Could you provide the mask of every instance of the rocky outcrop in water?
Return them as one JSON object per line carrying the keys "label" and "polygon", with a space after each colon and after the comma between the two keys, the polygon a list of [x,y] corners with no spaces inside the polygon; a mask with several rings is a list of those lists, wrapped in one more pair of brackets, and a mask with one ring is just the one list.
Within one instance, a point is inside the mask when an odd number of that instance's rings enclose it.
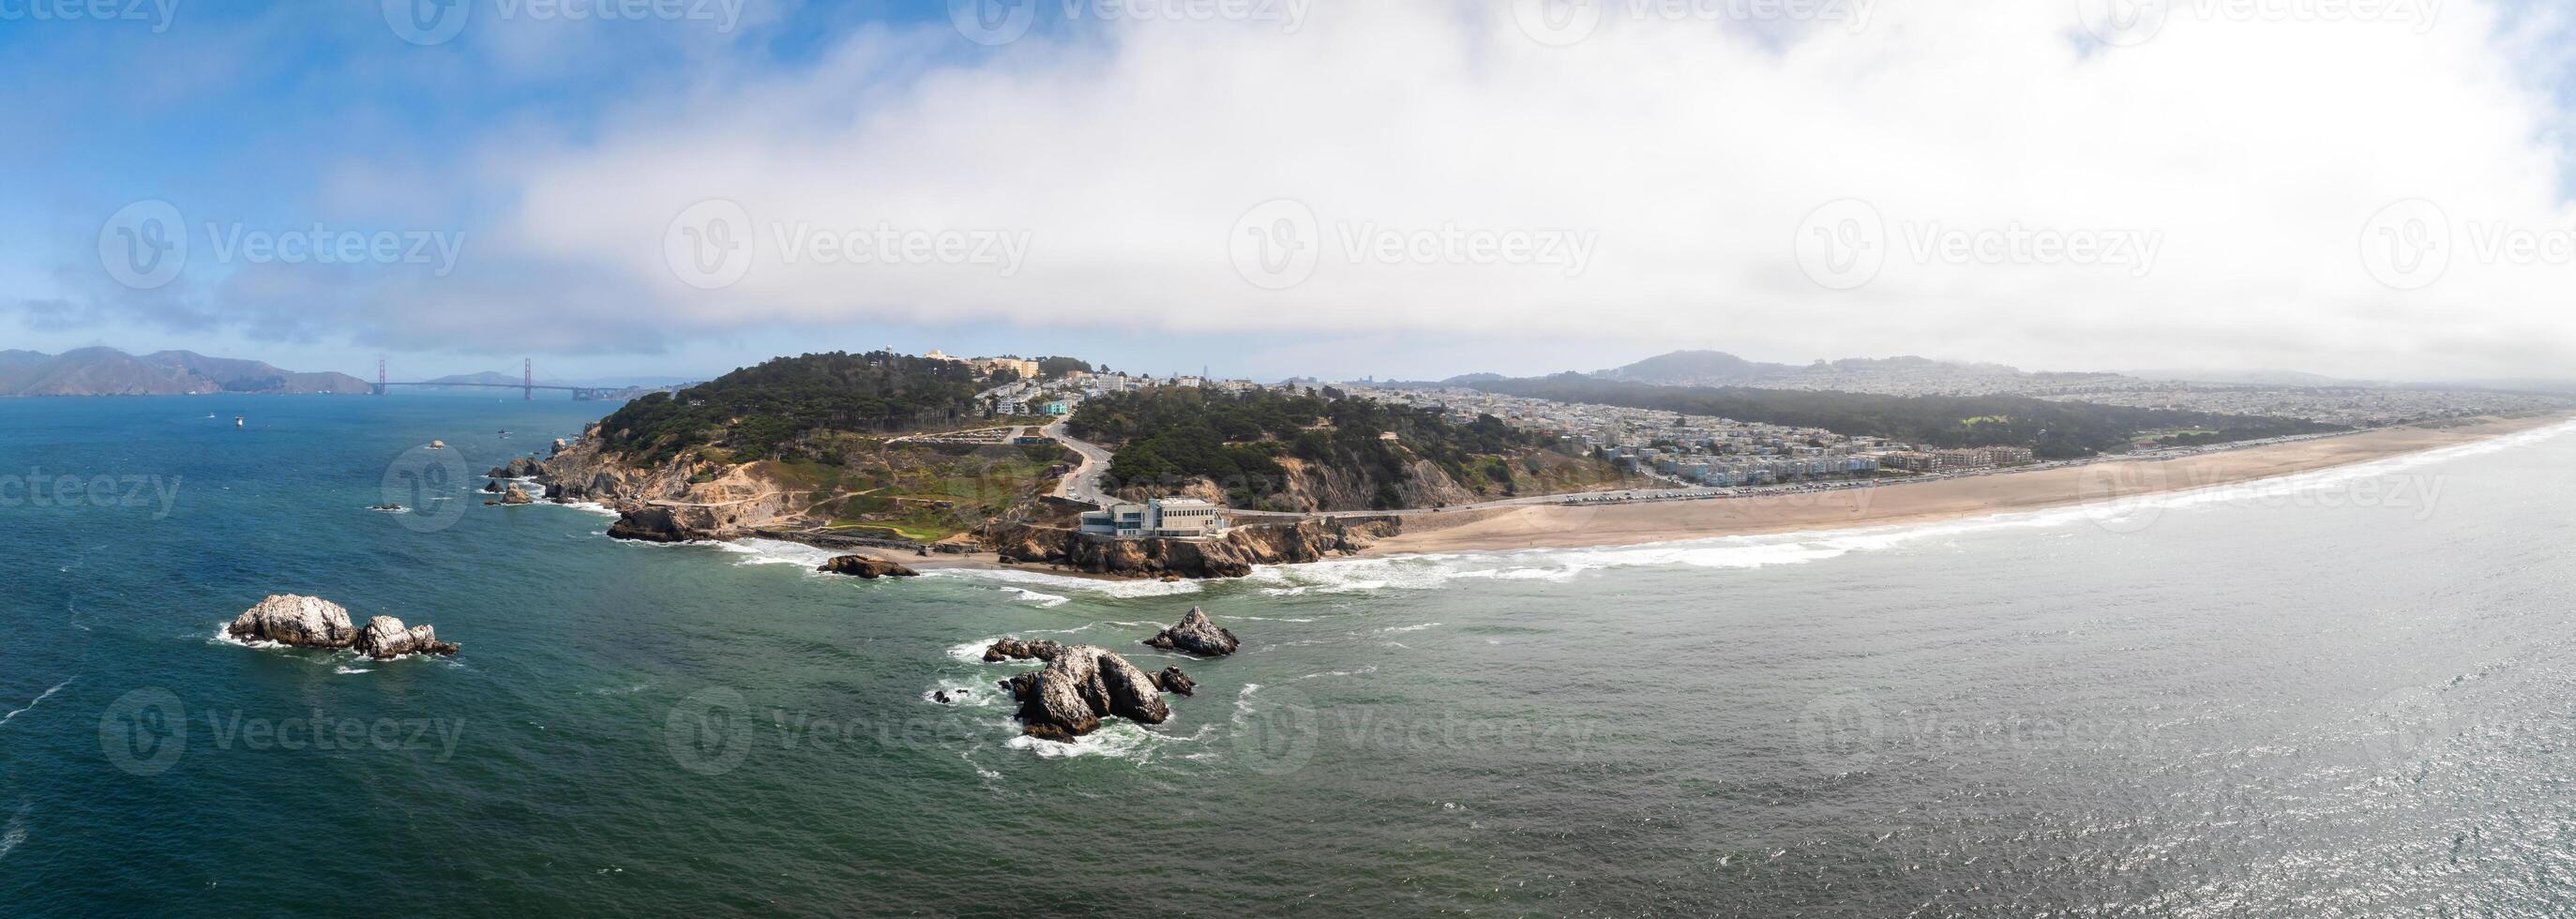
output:
{"label": "rocky outcrop in water", "polygon": [[852,554],[835,557],[818,567],[818,571],[847,575],[873,580],[882,577],[917,577],[919,572],[897,563],[861,555]]}
{"label": "rocky outcrop in water", "polygon": [[458,645],[437,640],[433,627],[426,624],[406,628],[398,618],[378,615],[371,618],[366,627],[358,632],[353,647],[361,653],[378,660],[390,659],[408,654],[431,654],[452,655],[459,652]]}
{"label": "rocky outcrop in water", "polygon": [[1232,654],[1239,646],[1239,641],[1231,632],[1215,625],[1201,608],[1193,607],[1184,616],[1179,623],[1146,640],[1145,645],[1167,650],[1177,650],[1202,656],[1214,657]]}
{"label": "rocky outcrop in water", "polygon": [[533,457],[522,456],[514,458],[503,466],[495,467],[485,474],[490,478],[501,478],[518,479],[535,477],[544,471],[542,464]]}
{"label": "rocky outcrop in water", "polygon": [[1192,696],[1197,684],[1176,666],[1168,666],[1153,676],[1154,683],[1160,690],[1184,696]]}
{"label": "rocky outcrop in water", "polygon": [[652,542],[671,543],[688,541],[694,537],[680,523],[669,508],[647,506],[621,510],[619,519],[612,524],[606,534],[612,538]]}
{"label": "rocky outcrop in water", "polygon": [[1016,659],[1050,661],[1061,654],[1064,649],[1059,643],[1049,640],[1024,640],[1013,637],[997,641],[986,649],[983,655],[984,662],[992,663]]}
{"label": "rocky outcrop in water", "polygon": [[456,654],[460,647],[437,639],[433,627],[427,624],[406,628],[400,620],[390,616],[373,616],[363,629],[354,628],[344,607],[318,598],[299,595],[271,595],[224,627],[227,634],[235,639],[268,641],[295,647],[352,649],[375,659],[388,659],[406,654]]}
{"label": "rocky outcrop in water", "polygon": [[530,495],[518,486],[512,485],[505,490],[498,502],[503,505],[522,505],[532,503],[532,499]]}
{"label": "rocky outcrop in water", "polygon": [[1155,679],[1120,656],[1099,646],[1082,645],[1065,648],[1042,669],[1014,677],[1003,684],[1020,704],[1017,715],[1028,735],[1051,740],[1065,741],[1097,730],[1103,717],[1116,716],[1143,724],[1160,724],[1171,715]]}
{"label": "rocky outcrop in water", "polygon": [[358,636],[345,608],[320,598],[298,595],[270,595],[226,625],[226,633],[235,639],[268,641],[297,647],[342,648],[351,646]]}
{"label": "rocky outcrop in water", "polygon": [[1373,518],[1351,521],[1336,518],[1234,527],[1218,538],[1198,540],[1154,538],[1122,539],[1083,534],[1076,530],[1019,523],[997,524],[983,532],[1005,561],[1056,564],[1088,572],[1148,578],[1170,575],[1193,578],[1243,577],[1256,565],[1310,562],[1358,552],[1380,538],[1395,535],[1401,528],[1397,518]]}

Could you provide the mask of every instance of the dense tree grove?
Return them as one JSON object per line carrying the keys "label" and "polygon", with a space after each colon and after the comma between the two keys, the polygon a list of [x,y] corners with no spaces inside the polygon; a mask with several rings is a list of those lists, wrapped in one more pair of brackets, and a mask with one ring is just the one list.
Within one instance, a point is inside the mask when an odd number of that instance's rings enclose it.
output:
{"label": "dense tree grove", "polygon": [[656,462],[695,446],[714,443],[729,449],[737,461],[776,457],[782,445],[810,431],[891,432],[947,425],[982,414],[973,397],[988,382],[967,364],[881,352],[858,354],[834,352],[773,359],[672,395],[655,393],[629,403],[603,421],[602,431],[614,448],[637,452]]}
{"label": "dense tree grove", "polygon": [[2338,430],[2335,426],[2291,419],[2051,401],[2019,396],[1900,396],[1822,391],[1662,386],[1606,380],[1570,373],[1548,377],[1483,381],[1475,388],[1511,395],[1723,417],[1742,421],[1824,429],[1847,435],[1884,437],[1941,448],[2012,445],[2030,447],[2042,458],[2077,458],[2126,447],[2140,432],[2199,428],[2218,433],[2207,440],[2241,440]]}
{"label": "dense tree grove", "polygon": [[[1440,465],[1458,479],[1468,479],[1469,466],[1477,457],[1523,450],[1538,444],[1532,436],[1489,416],[1463,426],[1448,421],[1436,410],[1410,408],[1348,397],[1265,389],[1233,393],[1190,387],[1161,387],[1088,399],[1067,425],[1075,436],[1117,447],[1108,475],[1117,484],[1173,483],[1203,477],[1221,484],[1241,503],[1279,492],[1286,484],[1279,457],[1292,456],[1318,467],[1348,470],[1378,483],[1377,506],[1396,506],[1395,486],[1411,478],[1406,451]],[[1508,464],[1477,465],[1480,474],[1494,469],[1508,483]],[[1382,438],[1394,433],[1402,447]]]}

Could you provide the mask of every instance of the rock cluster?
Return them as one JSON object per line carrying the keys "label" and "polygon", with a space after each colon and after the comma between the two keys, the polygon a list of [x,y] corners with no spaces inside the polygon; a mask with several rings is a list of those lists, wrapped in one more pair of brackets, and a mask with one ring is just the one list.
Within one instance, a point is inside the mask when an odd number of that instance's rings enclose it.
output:
{"label": "rock cluster", "polygon": [[457,645],[437,640],[433,626],[425,624],[406,628],[397,617],[372,616],[365,628],[359,631],[352,647],[359,652],[378,660],[391,659],[406,654],[432,654],[453,655],[460,650]]}
{"label": "rock cluster", "polygon": [[522,505],[532,503],[532,499],[530,495],[518,486],[512,485],[505,491],[499,502],[504,505]]}
{"label": "rock cluster", "polygon": [[1102,717],[1118,716],[1143,724],[1158,724],[1170,718],[1169,706],[1163,701],[1156,679],[1118,655],[1098,646],[1082,645],[1064,648],[1040,670],[1019,675],[1003,683],[1019,703],[1018,716],[1027,735],[1065,742],[1098,729]]}
{"label": "rock cluster", "polygon": [[900,564],[867,556],[853,554],[835,557],[818,567],[817,571],[854,576],[864,579],[876,579],[882,577],[918,577],[918,572]]}
{"label": "rock cluster", "polygon": [[1013,659],[1051,661],[1063,651],[1063,646],[1052,640],[1024,640],[1012,637],[997,641],[984,652],[983,660],[988,663],[1000,662]]}
{"label": "rock cluster", "polygon": [[1185,696],[1193,695],[1197,684],[1176,666],[1167,666],[1164,670],[1154,675],[1153,679],[1157,687],[1163,691]]}
{"label": "rock cluster", "polygon": [[535,477],[543,471],[541,462],[532,457],[523,456],[512,459],[504,466],[495,467],[486,473],[487,478],[506,478],[515,479]]}
{"label": "rock cluster", "polygon": [[1179,623],[1144,641],[1146,645],[1167,650],[1177,650],[1202,656],[1214,657],[1232,654],[1239,646],[1239,640],[1229,631],[1215,625],[1200,607],[1192,607]]}
{"label": "rock cluster", "polygon": [[455,654],[459,649],[456,644],[438,641],[431,625],[405,628],[400,620],[387,616],[372,617],[363,631],[352,626],[346,608],[318,598],[299,595],[270,595],[225,626],[226,633],[236,639],[269,641],[296,647],[329,648],[352,648],[380,660],[408,653]]}

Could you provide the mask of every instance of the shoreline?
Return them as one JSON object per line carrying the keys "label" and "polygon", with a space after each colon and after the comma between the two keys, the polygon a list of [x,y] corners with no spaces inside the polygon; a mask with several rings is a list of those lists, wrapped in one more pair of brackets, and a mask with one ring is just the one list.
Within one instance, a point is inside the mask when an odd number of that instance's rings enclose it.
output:
{"label": "shoreline", "polygon": [[1589,505],[1546,504],[1465,512],[1453,517],[1407,516],[1403,533],[1380,540],[1354,557],[1374,558],[1474,552],[1623,547],[1727,537],[1921,524],[2100,503],[2114,506],[2138,498],[2287,477],[2482,441],[2570,421],[2568,414],[2487,420],[2436,428],[2406,426],[2317,439],[2154,460],[2111,460],[2047,469],[1813,492],[1737,498]]}

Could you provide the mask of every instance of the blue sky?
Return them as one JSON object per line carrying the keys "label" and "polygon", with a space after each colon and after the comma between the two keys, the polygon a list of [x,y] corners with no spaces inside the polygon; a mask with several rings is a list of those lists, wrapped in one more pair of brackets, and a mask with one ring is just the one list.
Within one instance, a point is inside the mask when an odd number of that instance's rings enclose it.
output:
{"label": "blue sky", "polygon": [[[1766,17],[1728,0],[1687,0],[1670,16],[1609,2],[1572,34],[1523,14],[1540,0],[1336,4],[1317,0],[1028,0],[1025,35],[1009,4],[662,0],[668,18],[567,17],[594,1],[456,0],[416,8],[451,35],[405,31],[412,1],[257,5],[148,0],[95,20],[84,5],[0,4],[0,73],[22,88],[1,115],[0,248],[0,347],[181,348],[361,373],[383,354],[405,375],[513,368],[523,355],[558,376],[706,375],[779,353],[888,346],[974,353],[1070,353],[1140,370],[1343,376],[1590,370],[1677,347],[1716,347],[1771,361],[1915,353],[2058,370],[2201,366],[2426,378],[2541,374],[2561,365],[2576,328],[2559,305],[2576,262],[2545,254],[2576,230],[2567,205],[2567,13],[2546,7],[2432,0],[2365,22],[2286,0],[2273,18],[2181,3],[2145,33],[2103,35],[2082,4],[1816,2],[1817,16]],[[140,202],[167,203],[187,228],[185,267],[140,286],[104,267],[101,245]],[[2366,241],[2394,202],[2420,198],[2448,244],[2441,274],[2389,278]],[[710,200],[750,218],[749,272],[701,285],[672,254]],[[1803,222],[1857,199],[1877,236],[1867,278],[1817,278]],[[2103,265],[1972,245],[2018,231],[2153,242],[2153,258]],[[259,237],[396,242],[406,255],[327,265],[246,255]],[[1239,248],[1279,227],[1302,230],[1305,261],[1281,284]],[[811,241],[921,245],[903,265],[817,262]],[[2490,229],[2536,238],[2541,257],[2474,251]],[[963,254],[1017,243],[1029,253],[997,262]]]}

